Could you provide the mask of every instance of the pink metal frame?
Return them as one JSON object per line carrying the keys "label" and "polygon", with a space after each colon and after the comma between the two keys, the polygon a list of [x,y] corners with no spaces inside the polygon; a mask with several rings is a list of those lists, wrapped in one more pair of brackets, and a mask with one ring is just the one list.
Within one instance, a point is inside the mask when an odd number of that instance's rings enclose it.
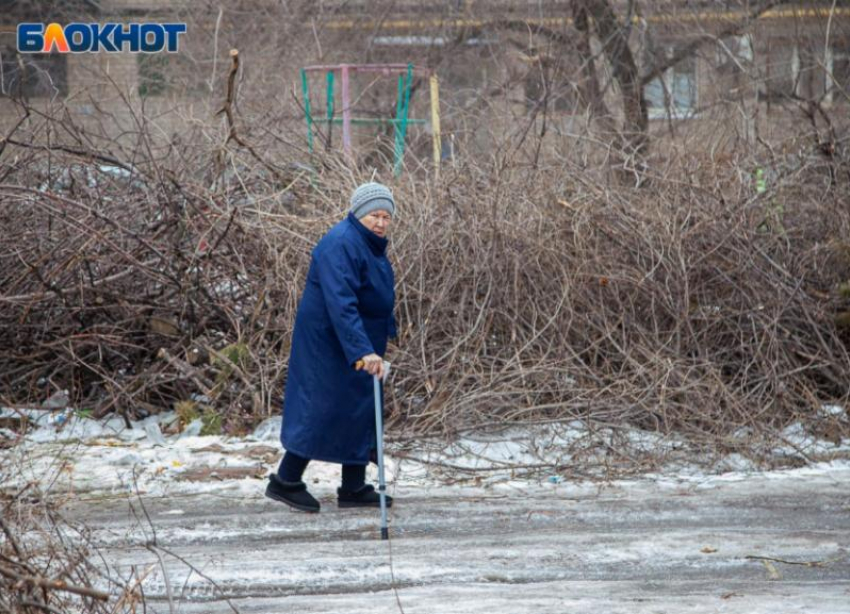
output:
{"label": "pink metal frame", "polygon": [[[342,106],[343,122],[342,126],[343,132],[343,150],[350,155],[352,150],[351,135],[351,117],[349,80],[351,72],[380,73],[385,75],[407,73],[409,64],[354,64],[322,65],[308,66],[303,69],[308,72],[325,72],[332,71],[341,73],[342,87]],[[417,74],[430,75],[432,71],[426,68],[414,68],[412,73]]]}

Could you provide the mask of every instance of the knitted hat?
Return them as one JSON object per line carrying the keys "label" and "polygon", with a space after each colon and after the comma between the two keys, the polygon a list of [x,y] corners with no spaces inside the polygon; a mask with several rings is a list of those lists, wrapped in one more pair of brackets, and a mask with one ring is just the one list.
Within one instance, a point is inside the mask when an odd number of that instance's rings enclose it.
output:
{"label": "knitted hat", "polygon": [[391,191],[385,186],[381,184],[373,182],[369,182],[361,185],[352,193],[350,200],[350,207],[349,211],[359,220],[368,214],[376,210],[383,210],[388,212],[393,216],[395,212],[395,204]]}

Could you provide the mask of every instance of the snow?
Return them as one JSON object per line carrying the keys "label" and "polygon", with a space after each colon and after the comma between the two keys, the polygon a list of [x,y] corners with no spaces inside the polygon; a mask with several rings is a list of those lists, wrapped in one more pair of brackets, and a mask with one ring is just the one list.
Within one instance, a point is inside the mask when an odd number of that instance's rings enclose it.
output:
{"label": "snow", "polygon": [[[278,439],[281,418],[269,418],[246,437],[201,436],[197,424],[177,433],[173,411],[127,425],[120,419],[97,422],[65,410],[3,410],[0,416],[25,411],[33,426],[14,446],[0,451],[2,491],[33,481],[67,501],[67,514],[89,524],[93,541],[115,572],[126,575],[133,566],[155,566],[143,584],[153,612],[169,612],[164,572],[178,589],[181,614],[231,612],[221,594],[231,597],[240,612],[399,612],[394,585],[405,612],[668,613],[706,612],[848,614],[850,565],[850,441],[825,442],[795,423],[782,431],[776,454],[806,454],[807,464],[767,471],[739,452],[716,458],[689,453],[683,440],[631,429],[590,428],[580,421],[466,434],[455,441],[392,442],[388,447],[387,472],[390,491],[398,503],[391,511],[392,559],[386,543],[376,539],[377,510],[337,510],[338,465],[312,462],[304,480],[323,506],[320,515],[298,513],[263,497],[264,475],[274,470],[282,452]],[[617,479],[577,479],[574,471],[605,457],[602,441],[630,454],[657,453],[665,461],[648,472],[624,474]],[[151,538],[150,526],[126,509],[143,504],[156,530],[157,542],[195,564],[208,580],[168,556],[165,569],[143,545]],[[816,567],[774,563],[782,579],[770,582],[763,563],[749,556],[827,563]],[[243,478],[184,479],[228,468],[244,469]],[[843,413],[827,408],[824,419],[845,419]]]}
{"label": "snow", "polygon": [[[32,423],[21,444],[2,452],[2,458],[22,467],[18,475],[6,476],[6,488],[32,481],[45,480],[60,488],[64,485],[75,492],[122,492],[138,489],[151,496],[223,489],[255,491],[255,478],[221,480],[214,483],[175,480],[183,473],[195,470],[228,467],[256,468],[257,477],[275,470],[281,453],[278,440],[281,422],[279,415],[265,420],[247,437],[201,436],[202,421],[195,420],[179,432],[175,432],[177,415],[169,411],[127,425],[121,417],[97,422],[67,410],[1,409],[0,417],[23,413]],[[708,481],[719,475],[726,480],[744,479],[760,470],[754,461],[735,452],[716,459],[664,454],[687,447],[682,440],[636,429],[591,429],[579,420],[566,423],[545,424],[533,427],[510,427],[487,433],[471,433],[452,442],[424,440],[409,450],[402,444],[388,444],[386,466],[389,483],[422,487],[449,483],[481,486],[543,484],[556,486],[569,477],[570,468],[598,460],[604,452],[597,447],[600,441],[621,441],[630,453],[655,453],[668,459],[660,468],[644,475],[645,479]],[[842,466],[850,456],[850,439],[837,444],[819,439],[797,422],[784,429],[774,453],[780,457],[804,454],[811,460],[836,460],[811,466]],[[319,488],[332,491],[338,481],[339,466],[315,461],[309,466],[305,480]],[[252,457],[245,452],[260,445],[268,448],[265,460]],[[843,408],[825,406],[824,416],[843,417]],[[62,458],[61,472],[55,460]]]}
{"label": "snow", "polygon": [[274,417],[269,418],[260,423],[249,438],[256,441],[273,441],[277,443],[282,426],[282,419],[279,415]]}
{"label": "snow", "polygon": [[829,404],[821,406],[819,413],[821,417],[836,417],[841,418],[847,415],[844,407],[837,405],[830,405]]}

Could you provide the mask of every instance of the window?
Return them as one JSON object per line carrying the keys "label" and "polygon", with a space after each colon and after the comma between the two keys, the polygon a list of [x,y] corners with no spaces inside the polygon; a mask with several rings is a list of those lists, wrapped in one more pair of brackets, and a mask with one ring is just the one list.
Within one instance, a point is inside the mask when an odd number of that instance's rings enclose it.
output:
{"label": "window", "polygon": [[[835,87],[842,87],[846,92],[849,79],[848,50],[847,45],[834,45],[825,51],[823,45],[813,40],[770,40],[764,83],[759,93],[759,97],[773,102],[779,102],[795,97],[810,100],[817,100],[823,97],[827,102],[831,100]],[[835,76],[835,82],[828,74]]]}
{"label": "window", "polygon": [[799,57],[794,41],[771,39],[768,45],[767,59],[765,67],[764,83],[760,90],[759,98],[774,102],[781,101],[791,96],[795,90],[796,75],[799,71]]}
{"label": "window", "polygon": [[445,46],[447,41],[444,37],[424,36],[376,36],[372,38],[372,44],[380,46],[392,46],[409,47],[422,46],[426,47],[435,46]]}
{"label": "window", "polygon": [[818,99],[826,92],[826,75],[824,69],[825,63],[823,44],[817,44],[812,40],[799,40],[795,47],[796,58],[792,65],[795,70],[795,88],[794,93],[798,96],[805,99]]}
{"label": "window", "polygon": [[843,41],[832,45],[828,51],[826,65],[829,74],[827,76],[827,93],[826,98],[827,102],[833,102],[835,91],[842,91],[850,96],[850,41]]}
{"label": "window", "polygon": [[51,54],[18,54],[14,49],[8,48],[0,52],[0,71],[2,79],[2,96],[20,96],[25,98],[66,96],[68,91],[67,74],[67,55],[55,53]]}
{"label": "window", "polygon": [[754,57],[752,39],[750,35],[728,37],[718,40],[715,50],[715,66],[720,73],[727,74],[737,74],[748,69],[752,63]]}
{"label": "window", "polygon": [[[694,113],[697,102],[697,66],[695,57],[691,56],[682,60],[646,85],[644,92],[650,119],[675,118],[685,118],[690,116]],[[666,47],[664,53],[670,58],[674,52],[673,47]]]}
{"label": "window", "polygon": [[[371,43],[377,46],[398,47],[441,47],[450,46],[455,47],[459,45],[458,41],[453,38],[449,39],[442,36],[420,35],[388,35],[386,36],[375,36],[371,38]],[[495,37],[489,37],[480,32],[478,36],[470,36],[462,40],[463,45],[471,47],[495,45],[499,43],[499,39]]]}

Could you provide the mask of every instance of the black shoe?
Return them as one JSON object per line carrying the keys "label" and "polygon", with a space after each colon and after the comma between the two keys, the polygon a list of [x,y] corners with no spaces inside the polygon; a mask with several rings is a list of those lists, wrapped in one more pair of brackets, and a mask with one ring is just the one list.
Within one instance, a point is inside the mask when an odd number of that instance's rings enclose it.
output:
{"label": "black shoe", "polygon": [[316,513],[320,511],[320,503],[307,491],[305,483],[301,481],[297,482],[286,482],[282,480],[275,474],[269,474],[269,482],[265,492],[265,496],[274,500],[285,503],[294,508],[302,511]]}
{"label": "black shoe", "polygon": [[[380,507],[380,495],[372,485],[368,484],[353,492],[345,491],[340,488],[337,490],[338,496],[338,507],[343,508],[366,507]],[[388,508],[392,506],[393,498],[386,494],[386,503]]]}

